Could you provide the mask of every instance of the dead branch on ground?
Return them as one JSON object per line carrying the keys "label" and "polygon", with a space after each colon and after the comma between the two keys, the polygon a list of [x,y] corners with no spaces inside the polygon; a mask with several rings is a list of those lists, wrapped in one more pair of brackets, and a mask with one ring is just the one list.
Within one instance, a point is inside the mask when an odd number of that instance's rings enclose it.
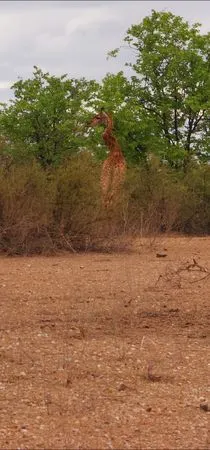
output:
{"label": "dead branch on ground", "polygon": [[170,282],[176,285],[176,287],[182,288],[181,287],[181,282],[186,280],[182,275],[187,272],[188,273],[198,272],[206,274],[204,276],[200,277],[195,280],[188,280],[190,284],[198,282],[205,280],[210,277],[210,271],[205,267],[200,265],[195,259],[196,258],[192,258],[193,262],[189,263],[189,261],[186,262],[176,269],[170,268],[171,267],[166,268],[166,271],[164,275],[159,275],[158,279],[155,285],[156,287],[160,280],[161,280],[165,282]]}

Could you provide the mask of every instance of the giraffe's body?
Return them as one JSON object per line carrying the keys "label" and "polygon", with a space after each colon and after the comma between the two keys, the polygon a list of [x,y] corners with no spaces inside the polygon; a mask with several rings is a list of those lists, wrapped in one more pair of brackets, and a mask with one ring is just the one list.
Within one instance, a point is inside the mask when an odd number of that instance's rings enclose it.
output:
{"label": "giraffe's body", "polygon": [[110,152],[107,158],[104,162],[102,167],[101,180],[101,186],[104,204],[107,208],[119,195],[119,191],[122,183],[124,179],[126,168],[126,162],[118,142],[116,138],[112,135],[113,129],[113,122],[111,117],[105,112],[101,111],[101,113],[95,116],[90,123],[90,126],[95,126],[99,124],[104,124],[106,128],[102,136],[104,141]]}

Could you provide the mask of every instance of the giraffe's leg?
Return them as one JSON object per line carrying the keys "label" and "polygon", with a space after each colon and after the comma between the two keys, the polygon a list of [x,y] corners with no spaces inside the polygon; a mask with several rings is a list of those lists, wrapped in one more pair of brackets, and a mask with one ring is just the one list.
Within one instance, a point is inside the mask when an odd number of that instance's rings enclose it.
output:
{"label": "giraffe's leg", "polygon": [[112,180],[111,189],[111,199],[113,200],[115,199],[116,201],[120,194],[120,189],[122,184],[124,180],[126,167],[124,163],[117,165],[114,168]]}
{"label": "giraffe's leg", "polygon": [[110,160],[108,159],[106,159],[103,164],[102,168],[101,181],[101,185],[103,200],[105,206],[107,206],[108,200],[109,192],[111,185],[112,169],[110,165]]}

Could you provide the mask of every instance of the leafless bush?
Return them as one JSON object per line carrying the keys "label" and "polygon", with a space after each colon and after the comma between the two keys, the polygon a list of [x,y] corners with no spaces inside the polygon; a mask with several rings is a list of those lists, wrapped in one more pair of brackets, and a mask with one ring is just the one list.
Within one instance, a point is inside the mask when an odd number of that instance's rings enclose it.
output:
{"label": "leafless bush", "polygon": [[[106,209],[101,200],[100,177],[101,166],[92,156],[84,153],[71,158],[64,164],[56,169],[45,171],[36,163],[32,162],[25,164],[20,163],[0,168],[0,250],[12,254],[49,253],[64,249],[68,251],[127,251],[133,238],[139,236],[156,236],[163,232],[178,231],[183,232],[187,226],[199,230],[209,230],[210,220],[209,212],[210,186],[209,181],[205,181],[205,190],[203,186],[203,179],[207,180],[208,168],[201,168],[198,176],[193,172],[191,182],[189,173],[186,177],[178,176],[164,167],[158,166],[130,168],[118,199]],[[196,218],[190,216],[190,204],[196,214]],[[192,186],[190,182],[194,183],[195,195],[191,195]]]}

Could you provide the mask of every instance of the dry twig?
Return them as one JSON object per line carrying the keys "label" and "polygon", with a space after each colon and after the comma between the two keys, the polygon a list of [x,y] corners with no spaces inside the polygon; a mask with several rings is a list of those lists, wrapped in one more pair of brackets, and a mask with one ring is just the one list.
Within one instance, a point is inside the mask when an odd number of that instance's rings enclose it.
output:
{"label": "dry twig", "polygon": [[158,279],[155,284],[155,286],[158,284],[161,279],[166,282],[175,282],[177,287],[181,288],[181,282],[183,279],[182,274],[185,272],[201,272],[206,274],[202,277],[195,280],[189,281],[189,283],[194,283],[199,282],[210,277],[210,272],[207,268],[202,266],[193,258],[193,262],[191,263],[187,262],[182,264],[178,269],[167,268],[165,274],[163,275],[159,275]]}

